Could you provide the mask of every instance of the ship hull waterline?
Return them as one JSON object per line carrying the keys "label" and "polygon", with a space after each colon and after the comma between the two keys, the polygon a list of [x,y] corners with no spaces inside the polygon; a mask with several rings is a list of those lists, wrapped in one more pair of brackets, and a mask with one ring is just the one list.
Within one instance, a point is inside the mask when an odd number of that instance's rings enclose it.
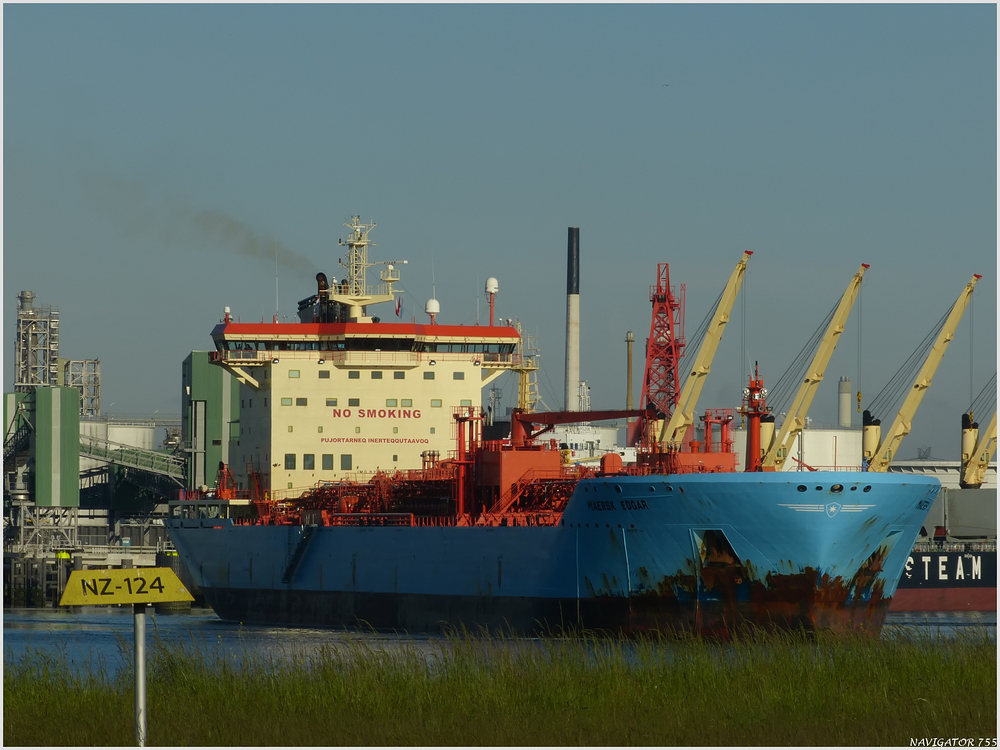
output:
{"label": "ship hull waterline", "polygon": [[879,633],[914,541],[940,484],[933,478],[899,480],[888,475],[817,471],[803,481],[774,473],[611,476],[581,480],[557,527],[407,526],[272,526],[235,524],[227,518],[202,518],[205,508],[179,506],[168,524],[172,538],[206,600],[221,618],[238,622],[317,627],[360,627],[411,632],[438,632],[449,627],[525,634],[593,630],[629,634],[684,631],[724,636],[743,625],[793,630]]}

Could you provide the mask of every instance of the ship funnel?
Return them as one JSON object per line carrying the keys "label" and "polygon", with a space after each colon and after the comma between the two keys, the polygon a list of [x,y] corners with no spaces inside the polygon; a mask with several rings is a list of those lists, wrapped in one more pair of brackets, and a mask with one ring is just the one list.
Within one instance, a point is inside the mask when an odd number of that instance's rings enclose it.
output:
{"label": "ship funnel", "polygon": [[579,411],[579,383],[580,379],[579,366],[580,319],[579,314],[579,227],[568,227],[568,234],[566,345],[565,389],[565,411]]}

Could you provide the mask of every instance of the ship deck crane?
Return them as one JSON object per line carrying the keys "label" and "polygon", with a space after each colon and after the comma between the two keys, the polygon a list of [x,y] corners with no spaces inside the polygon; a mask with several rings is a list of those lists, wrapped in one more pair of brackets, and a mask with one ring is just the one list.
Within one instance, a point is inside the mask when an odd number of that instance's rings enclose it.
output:
{"label": "ship deck crane", "polygon": [[823,337],[806,372],[804,379],[788,411],[780,430],[768,448],[762,462],[763,471],[775,470],[780,471],[796,438],[805,426],[806,415],[841,335],[845,329],[846,322],[860,289],[864,273],[871,266],[863,263],[853,277],[834,313]]}
{"label": "ship deck crane", "polygon": [[676,445],[680,443],[688,427],[694,423],[694,413],[697,401],[712,363],[743,279],[748,261],[753,252],[745,251],[730,277],[718,304],[714,318],[708,328],[695,360],[686,378],[669,422],[665,424],[659,440],[661,444]]}
{"label": "ship deck crane", "polygon": [[943,357],[948,345],[953,338],[958,325],[968,305],[975,286],[981,275],[975,274],[963,290],[944,323],[894,421],[888,431],[880,435],[880,425],[865,425],[864,445],[878,444],[874,450],[864,449],[867,471],[886,472],[902,440],[911,430],[913,417],[926,391],[931,385],[933,376]]}
{"label": "ship deck crane", "polygon": [[967,461],[964,466],[960,480],[960,487],[977,488],[983,484],[990,461],[996,448],[997,430],[997,411],[994,410],[993,416],[986,430],[980,433],[979,438]]}

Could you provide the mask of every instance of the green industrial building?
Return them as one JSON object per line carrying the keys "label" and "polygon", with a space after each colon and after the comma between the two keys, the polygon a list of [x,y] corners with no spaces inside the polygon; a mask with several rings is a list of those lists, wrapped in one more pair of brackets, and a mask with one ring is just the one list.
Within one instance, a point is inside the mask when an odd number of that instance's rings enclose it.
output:
{"label": "green industrial building", "polygon": [[210,363],[210,351],[193,351],[182,363],[182,438],[190,448],[187,484],[189,489],[216,485],[219,462],[230,464],[230,440],[239,438],[239,387],[235,377],[220,367]]}
{"label": "green industrial building", "polygon": [[80,504],[80,391],[71,387],[41,387],[35,389],[31,395],[34,400],[34,450],[34,497],[36,507],[78,508]]}

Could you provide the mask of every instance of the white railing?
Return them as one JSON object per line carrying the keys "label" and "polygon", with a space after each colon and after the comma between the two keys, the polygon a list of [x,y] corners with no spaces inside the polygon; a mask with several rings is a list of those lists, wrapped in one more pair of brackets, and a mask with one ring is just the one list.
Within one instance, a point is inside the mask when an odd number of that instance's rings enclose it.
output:
{"label": "white railing", "polygon": [[913,551],[930,553],[939,552],[995,552],[997,548],[997,541],[994,539],[990,540],[950,541],[943,542],[929,541],[916,541],[913,547]]}
{"label": "white railing", "polygon": [[363,365],[396,365],[413,366],[439,359],[443,362],[471,361],[480,363],[484,368],[517,367],[525,364],[524,357],[515,353],[438,352],[377,351],[272,350],[223,350],[210,353],[212,361],[235,365],[251,363],[267,363],[276,360],[315,361],[319,358],[338,366]]}
{"label": "white railing", "polygon": [[168,540],[160,541],[154,546],[104,545],[96,545],[84,544],[70,545],[60,540],[53,540],[47,543],[22,544],[14,542],[4,545],[5,552],[19,554],[31,553],[40,554],[61,552],[66,552],[88,556],[106,557],[114,555],[128,556],[147,555],[176,551],[173,543]]}

